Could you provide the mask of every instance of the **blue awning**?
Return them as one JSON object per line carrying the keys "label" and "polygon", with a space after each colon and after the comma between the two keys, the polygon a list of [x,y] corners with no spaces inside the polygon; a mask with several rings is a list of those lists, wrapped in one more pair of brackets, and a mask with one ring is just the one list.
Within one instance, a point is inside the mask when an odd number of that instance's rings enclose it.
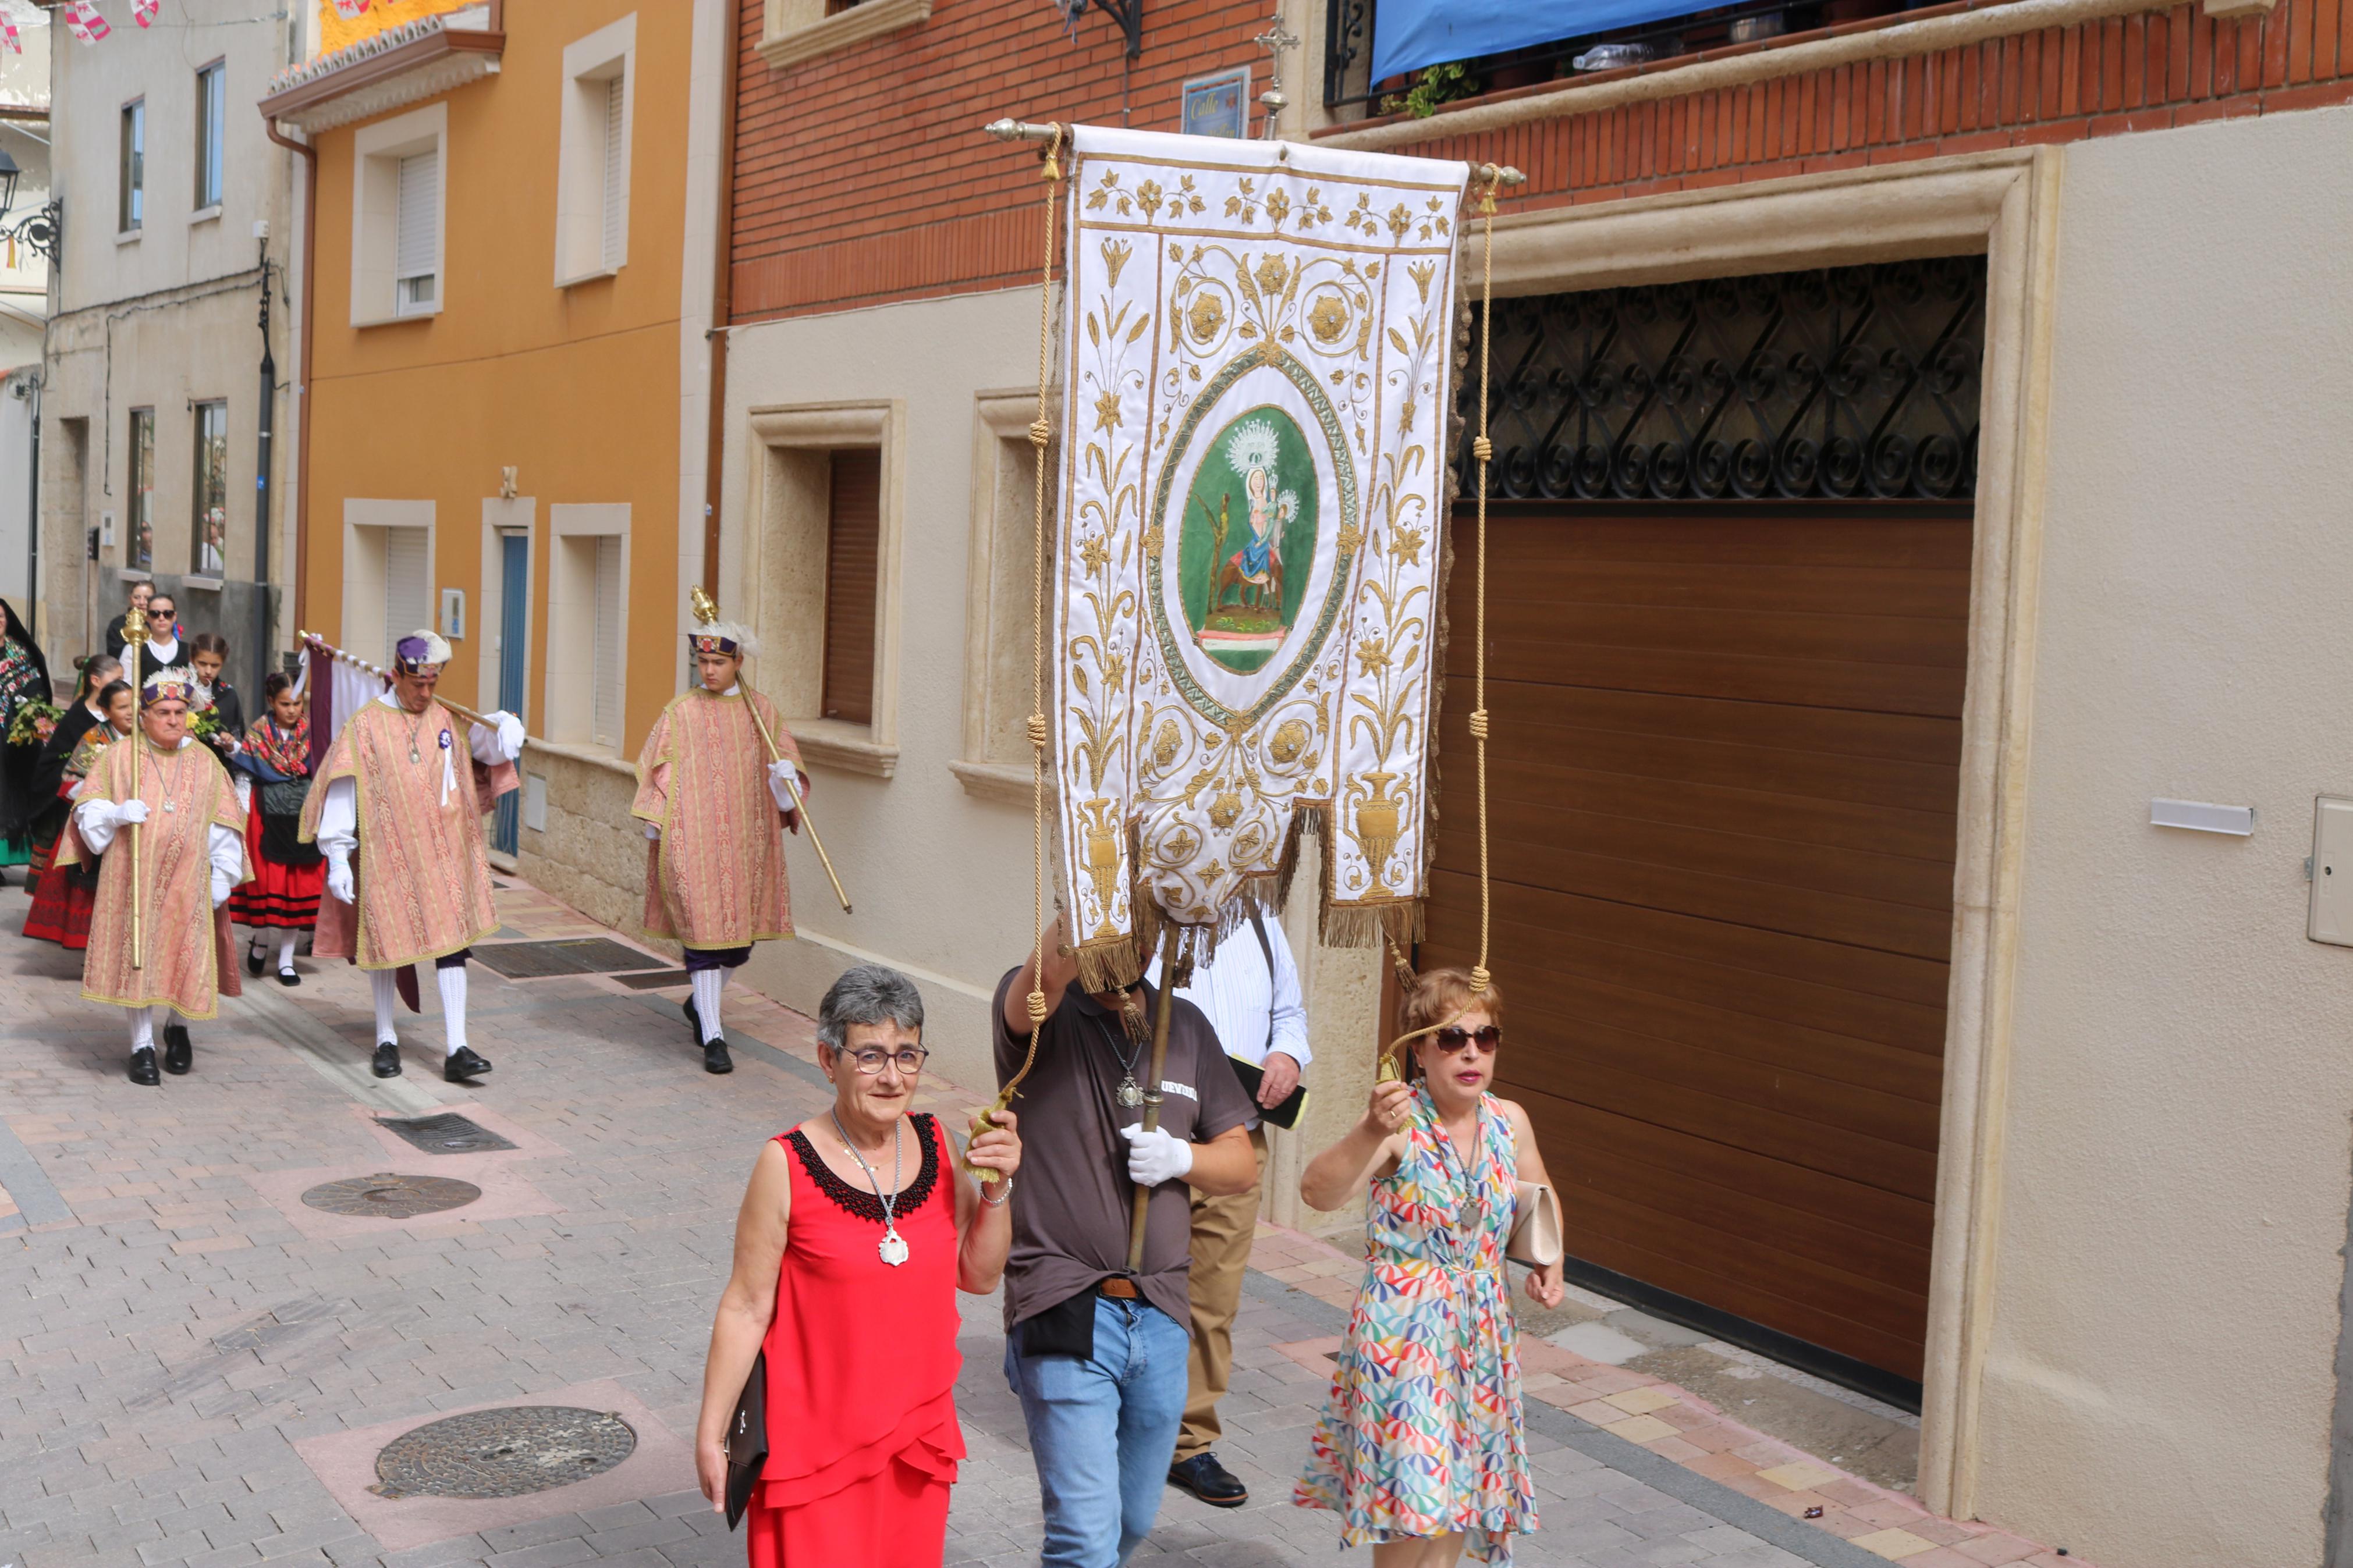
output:
{"label": "blue awning", "polygon": [[1375,15],[1372,79],[1377,81],[1434,64],[1466,59],[1694,12],[1706,7],[1691,0],[1576,0],[1569,4],[1506,0],[1380,0]]}

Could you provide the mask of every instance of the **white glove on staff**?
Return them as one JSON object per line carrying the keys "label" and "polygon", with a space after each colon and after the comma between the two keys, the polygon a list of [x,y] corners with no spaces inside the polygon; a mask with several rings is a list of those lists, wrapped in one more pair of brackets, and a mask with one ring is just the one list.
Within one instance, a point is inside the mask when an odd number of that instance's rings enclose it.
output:
{"label": "white glove on staff", "polygon": [[227,900],[232,887],[227,872],[215,868],[211,878],[211,902],[216,909]]}
{"label": "white glove on staff", "polygon": [[501,710],[490,715],[496,722],[500,746],[507,761],[512,762],[520,758],[525,741],[525,730],[522,721],[512,715]]}
{"label": "white glove on staff", "polygon": [[149,809],[145,802],[140,799],[132,799],[116,804],[111,814],[113,820],[119,824],[142,824],[148,820]]}
{"label": "white glove on staff", "polygon": [[1119,1128],[1119,1135],[1129,1142],[1128,1172],[1131,1181],[1140,1186],[1151,1187],[1185,1176],[1194,1164],[1192,1145],[1160,1129],[1145,1130],[1140,1124]]}
{"label": "white glove on staff", "polygon": [[347,856],[335,856],[330,858],[325,882],[326,889],[333,898],[347,904],[354,902],[355,890],[352,870]]}

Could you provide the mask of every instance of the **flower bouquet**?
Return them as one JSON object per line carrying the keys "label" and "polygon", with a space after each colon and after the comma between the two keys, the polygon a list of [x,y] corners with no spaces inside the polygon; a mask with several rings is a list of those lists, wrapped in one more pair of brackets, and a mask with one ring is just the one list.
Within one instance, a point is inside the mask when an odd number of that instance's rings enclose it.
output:
{"label": "flower bouquet", "polygon": [[62,710],[51,703],[37,699],[25,700],[17,709],[7,729],[5,739],[7,745],[45,745],[55,731]]}

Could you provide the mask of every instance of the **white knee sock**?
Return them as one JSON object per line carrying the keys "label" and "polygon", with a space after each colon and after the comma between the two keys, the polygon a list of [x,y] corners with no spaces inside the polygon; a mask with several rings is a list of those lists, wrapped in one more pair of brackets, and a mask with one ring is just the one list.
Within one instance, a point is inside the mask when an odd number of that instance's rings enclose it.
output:
{"label": "white knee sock", "polygon": [[722,1036],[722,993],[727,973],[725,969],[713,968],[695,971],[691,976],[692,994],[699,1019],[702,1040],[707,1043]]}
{"label": "white knee sock", "polygon": [[396,972],[389,970],[369,971],[375,1017],[377,1044],[397,1043],[395,1015],[397,995]]}
{"label": "white knee sock", "polygon": [[446,1040],[446,1054],[452,1056],[467,1046],[466,1032],[467,973],[463,964],[437,968],[437,977],[445,1016]]}
{"label": "white knee sock", "polygon": [[153,1048],[153,1007],[125,1007],[131,1024],[132,1035],[131,1047],[133,1053]]}
{"label": "white knee sock", "polygon": [[294,967],[293,962],[299,932],[296,928],[281,928],[277,960],[277,968],[281,973],[292,971]]}

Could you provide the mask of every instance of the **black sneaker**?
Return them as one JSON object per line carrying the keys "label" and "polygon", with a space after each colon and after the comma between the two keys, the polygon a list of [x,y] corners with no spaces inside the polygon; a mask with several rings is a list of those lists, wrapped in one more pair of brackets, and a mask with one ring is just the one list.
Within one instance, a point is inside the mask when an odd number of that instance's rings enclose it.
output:
{"label": "black sneaker", "polygon": [[379,1041],[375,1047],[372,1062],[372,1071],[376,1078],[385,1079],[401,1076],[403,1069],[397,1043],[393,1041]]}
{"label": "black sneaker", "polygon": [[155,1051],[150,1047],[135,1050],[131,1053],[128,1072],[129,1080],[133,1084],[144,1087],[155,1087],[161,1084]]}
{"label": "black sneaker", "polygon": [[1248,1489],[1241,1480],[1225,1468],[1211,1452],[1205,1451],[1190,1458],[1172,1464],[1168,1473],[1169,1483],[1191,1493],[1199,1500],[1213,1507],[1236,1508],[1248,1503]]}
{"label": "black sneaker", "polygon": [[192,1042],[185,1024],[172,1023],[164,1027],[164,1049],[162,1065],[164,1071],[175,1075],[184,1075],[190,1071],[192,1065]]}
{"label": "black sneaker", "polygon": [[492,1063],[468,1047],[461,1047],[445,1058],[444,1074],[446,1081],[461,1083],[492,1070]]}
{"label": "black sneaker", "polygon": [[706,1072],[713,1074],[725,1074],[733,1071],[733,1064],[728,1047],[723,1036],[703,1044],[704,1065]]}

